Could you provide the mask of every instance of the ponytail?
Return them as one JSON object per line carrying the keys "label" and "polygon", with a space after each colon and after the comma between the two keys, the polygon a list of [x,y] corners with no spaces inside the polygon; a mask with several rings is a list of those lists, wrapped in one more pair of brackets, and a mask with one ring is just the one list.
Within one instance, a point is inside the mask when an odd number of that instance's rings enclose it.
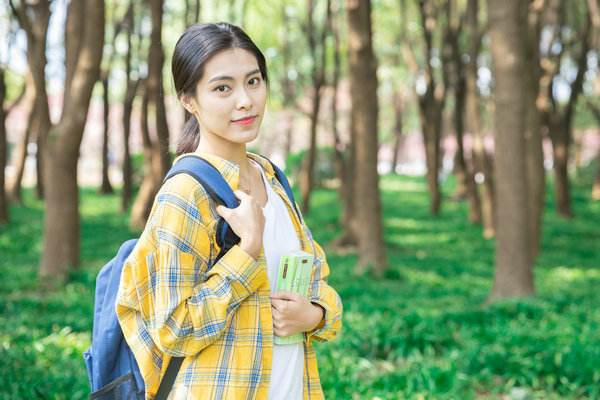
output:
{"label": "ponytail", "polygon": [[194,115],[191,115],[187,122],[186,122],[180,139],[177,146],[176,152],[176,156],[179,156],[183,154],[195,152],[199,144],[200,136],[200,128],[197,119]]}

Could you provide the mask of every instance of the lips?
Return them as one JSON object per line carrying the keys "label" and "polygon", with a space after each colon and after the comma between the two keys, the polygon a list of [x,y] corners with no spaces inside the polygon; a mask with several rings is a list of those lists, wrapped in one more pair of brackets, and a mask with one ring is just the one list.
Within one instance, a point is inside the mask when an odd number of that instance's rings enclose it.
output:
{"label": "lips", "polygon": [[248,125],[254,122],[256,118],[255,114],[254,116],[250,116],[241,118],[233,121],[235,124],[244,125]]}

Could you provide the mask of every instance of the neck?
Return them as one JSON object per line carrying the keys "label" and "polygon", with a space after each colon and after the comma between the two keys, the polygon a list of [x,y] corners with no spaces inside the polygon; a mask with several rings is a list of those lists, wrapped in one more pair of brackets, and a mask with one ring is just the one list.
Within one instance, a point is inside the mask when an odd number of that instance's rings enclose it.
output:
{"label": "neck", "polygon": [[239,167],[240,182],[247,182],[249,178],[251,165],[246,155],[246,147],[245,143],[238,144],[224,143],[212,143],[206,140],[202,140],[202,136],[196,151],[197,153],[211,154],[232,162],[238,165]]}

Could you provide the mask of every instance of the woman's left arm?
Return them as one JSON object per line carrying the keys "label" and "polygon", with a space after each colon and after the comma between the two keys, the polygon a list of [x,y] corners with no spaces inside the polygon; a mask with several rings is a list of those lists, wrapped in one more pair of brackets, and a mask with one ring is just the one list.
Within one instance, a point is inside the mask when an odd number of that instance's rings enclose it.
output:
{"label": "woman's left arm", "polygon": [[325,255],[322,249],[312,238],[310,231],[306,228],[307,235],[313,243],[315,257],[313,267],[311,285],[309,289],[309,296],[308,300],[314,305],[318,305],[324,310],[324,314],[320,323],[312,330],[306,333],[306,338],[307,342],[312,339],[321,342],[333,340],[340,329],[342,324],[342,316],[343,308],[340,296],[332,287],[327,284],[327,280],[329,273],[329,267],[327,263]]}

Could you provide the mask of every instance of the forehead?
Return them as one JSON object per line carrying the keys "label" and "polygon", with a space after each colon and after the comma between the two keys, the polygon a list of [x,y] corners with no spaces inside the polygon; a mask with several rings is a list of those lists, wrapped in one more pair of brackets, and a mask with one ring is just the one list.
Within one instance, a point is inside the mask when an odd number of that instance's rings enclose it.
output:
{"label": "forehead", "polygon": [[239,48],[233,48],[218,53],[208,60],[205,66],[204,74],[202,81],[209,81],[214,78],[223,76],[232,78],[243,77],[250,72],[259,68],[257,60],[253,53],[247,50]]}

